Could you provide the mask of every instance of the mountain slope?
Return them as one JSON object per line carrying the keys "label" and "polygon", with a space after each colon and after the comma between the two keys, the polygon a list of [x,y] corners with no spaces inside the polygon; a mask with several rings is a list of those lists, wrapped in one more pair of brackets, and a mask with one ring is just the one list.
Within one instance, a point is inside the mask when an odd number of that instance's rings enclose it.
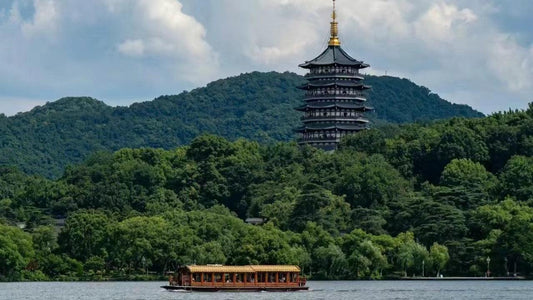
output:
{"label": "mountain slope", "polygon": [[[292,109],[301,103],[302,91],[294,88],[304,82],[303,77],[292,73],[263,73],[255,72],[212,82],[205,87],[176,95],[159,97],[152,101],[132,104],[128,107],[111,107],[93,98],[64,98],[12,117],[0,116],[0,165],[14,165],[29,173],[37,173],[52,177],[59,175],[66,165],[79,162],[96,150],[115,150],[126,147],[150,147],[171,148],[187,143],[196,136],[203,133],[212,133],[232,139],[243,137],[263,142],[284,141],[294,139],[293,128],[298,127],[300,113]],[[368,76],[366,83],[374,86],[369,95],[369,104],[377,109],[370,117],[377,122],[390,122],[399,123],[447,118],[455,116],[476,117],[484,116],[468,106],[452,104],[431,93],[427,88],[418,86],[409,80],[390,77]]]}

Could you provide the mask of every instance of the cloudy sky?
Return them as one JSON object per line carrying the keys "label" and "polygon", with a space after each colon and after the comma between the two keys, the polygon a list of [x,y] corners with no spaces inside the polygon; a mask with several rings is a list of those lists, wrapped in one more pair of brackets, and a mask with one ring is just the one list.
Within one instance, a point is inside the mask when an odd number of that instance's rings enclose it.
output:
{"label": "cloudy sky", "polygon": [[[317,56],[328,43],[331,0],[0,0],[0,113],[10,115],[65,96],[92,96],[112,105],[127,105],[133,102],[149,100],[163,94],[174,94],[204,85],[213,80],[252,71],[292,71],[304,74],[296,65]],[[342,45],[351,55],[370,64],[369,74],[404,77],[429,88],[449,101],[468,104],[485,113],[525,107],[533,98],[533,0],[337,0],[339,26]]]}

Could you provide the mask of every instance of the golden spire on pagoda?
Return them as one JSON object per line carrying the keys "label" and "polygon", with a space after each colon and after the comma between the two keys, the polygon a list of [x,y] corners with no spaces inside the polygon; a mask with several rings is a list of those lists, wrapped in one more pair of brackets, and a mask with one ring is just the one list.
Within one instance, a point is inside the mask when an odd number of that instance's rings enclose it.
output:
{"label": "golden spire on pagoda", "polygon": [[333,9],[331,26],[330,32],[331,30],[331,36],[328,45],[331,46],[340,46],[340,41],[338,37],[338,24],[336,21],[336,17],[335,0],[333,0]]}

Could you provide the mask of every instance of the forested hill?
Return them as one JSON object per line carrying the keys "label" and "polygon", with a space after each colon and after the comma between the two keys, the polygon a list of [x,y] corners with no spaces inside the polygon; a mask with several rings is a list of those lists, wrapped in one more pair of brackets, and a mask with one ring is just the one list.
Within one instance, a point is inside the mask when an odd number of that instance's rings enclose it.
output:
{"label": "forested hill", "polygon": [[407,79],[388,76],[367,76],[365,83],[372,86],[368,96],[370,106],[375,108],[375,118],[389,122],[396,123],[410,123],[418,121],[425,121],[441,119],[445,119],[457,116],[468,117],[482,117],[483,114],[473,109],[468,105],[454,104],[440,98],[438,94],[432,93],[427,87],[419,86]]}
{"label": "forested hill", "polygon": [[[134,104],[128,107],[111,107],[93,98],[64,98],[12,117],[0,116],[0,165],[14,165],[28,173],[36,173],[51,177],[59,175],[67,164],[80,162],[91,153],[98,150],[115,150],[125,147],[152,147],[169,149],[188,143],[201,133],[212,133],[231,139],[242,137],[262,142],[285,141],[294,139],[293,129],[298,126],[300,114],[292,108],[301,104],[302,92],[294,87],[304,82],[303,77],[292,73],[263,73],[255,72],[213,82],[202,88],[172,96],[162,96],[152,101]],[[452,104],[431,93],[429,89],[417,85],[408,80],[385,76],[381,77],[368,76],[367,81],[373,88],[369,95],[369,104],[377,109],[371,117],[376,123],[389,122],[398,123],[448,118],[454,116],[478,117],[482,114],[465,105]]]}
{"label": "forested hill", "polygon": [[[517,274],[533,278],[533,102],[527,110],[494,114],[485,118],[454,118],[438,122],[383,126],[343,138],[339,150],[331,153],[286,142],[265,144],[243,139],[232,141],[213,135],[198,135],[189,145],[168,150],[145,148],[96,153],[82,163],[66,168],[62,176],[54,180],[24,174],[16,169],[0,167],[0,280],[98,280],[159,279],[180,264],[297,264],[312,279],[371,279],[419,276],[486,276],[488,258],[491,276],[507,276]],[[264,217],[268,222],[261,226],[248,225],[243,220],[248,217]],[[64,225],[57,236],[56,220],[64,218]]]}

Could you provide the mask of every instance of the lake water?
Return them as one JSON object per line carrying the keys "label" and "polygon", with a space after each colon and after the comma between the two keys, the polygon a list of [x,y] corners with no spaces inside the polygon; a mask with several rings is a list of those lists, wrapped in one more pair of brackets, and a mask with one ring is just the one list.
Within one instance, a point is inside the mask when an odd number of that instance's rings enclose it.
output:
{"label": "lake water", "polygon": [[277,293],[270,292],[250,293],[235,293],[219,292],[213,293],[169,292],[159,287],[167,282],[46,282],[24,283],[0,283],[0,299],[19,300],[77,299],[82,300],[108,299],[117,300],[194,299],[241,299],[245,300],[256,299],[299,299],[303,300],[320,299],[480,299],[533,299],[533,282],[529,281],[327,281],[321,282],[309,281],[310,291]]}

